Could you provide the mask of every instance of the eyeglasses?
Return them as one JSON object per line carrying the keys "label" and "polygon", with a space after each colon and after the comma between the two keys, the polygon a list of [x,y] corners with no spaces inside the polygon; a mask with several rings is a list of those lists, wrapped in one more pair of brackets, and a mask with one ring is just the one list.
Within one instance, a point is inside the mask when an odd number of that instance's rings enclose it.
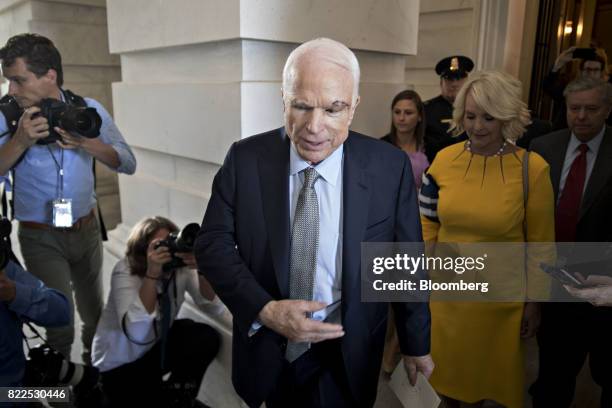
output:
{"label": "eyeglasses", "polygon": [[584,68],[582,71],[582,72],[587,73],[598,73],[602,72],[602,69],[600,68]]}

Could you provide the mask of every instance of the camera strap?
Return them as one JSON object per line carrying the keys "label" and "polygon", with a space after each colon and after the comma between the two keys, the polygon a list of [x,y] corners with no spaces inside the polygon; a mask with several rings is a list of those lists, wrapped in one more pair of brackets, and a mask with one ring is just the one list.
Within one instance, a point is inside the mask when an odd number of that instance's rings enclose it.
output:
{"label": "camera strap", "polygon": [[38,338],[42,341],[43,344],[50,347],[50,346],[47,341],[30,322],[22,319],[22,323],[28,327],[34,334],[34,336],[30,337],[26,336],[26,335],[23,331],[23,325],[22,328],[22,335],[25,341],[25,342],[29,352],[31,349],[29,341]]}
{"label": "camera strap", "polygon": [[64,163],[64,149],[60,149],[60,159],[59,163],[48,144],[47,148],[53,160],[55,165],[58,172],[58,197],[56,197],[60,199],[64,198],[63,195],[63,185],[64,171],[63,167]]}
{"label": "camera strap", "polygon": [[1,215],[9,219],[12,219],[13,214],[9,214],[9,207],[10,201],[7,195],[6,184],[10,181],[5,179],[6,180],[2,183],[1,202]]}
{"label": "camera strap", "polygon": [[154,337],[152,340],[144,342],[140,342],[136,340],[135,340],[129,335],[127,330],[126,323],[127,312],[123,315],[121,323],[122,327],[122,330],[127,339],[132,343],[137,345],[144,346],[152,344],[156,342],[157,341],[159,337],[157,329],[157,326],[155,322],[153,323]]}
{"label": "camera strap", "polygon": [[[127,311],[123,316],[121,320],[122,331],[126,337],[131,343],[142,346],[146,346],[154,343],[161,339],[163,340],[164,334],[162,329],[161,336],[158,330],[157,325],[157,321],[154,321],[153,324],[154,338],[148,341],[142,342],[136,340],[131,337],[128,332],[126,323]],[[173,271],[169,279],[163,282],[162,291],[158,294],[157,298],[158,306],[159,310],[163,312],[162,299],[163,295],[168,291],[170,282],[174,280],[175,272]],[[174,283],[174,291],[175,303],[176,301],[176,283]],[[163,314],[162,315],[163,320]]]}
{"label": "camera strap", "polygon": [[176,269],[173,269],[169,278],[163,281],[163,290],[160,296],[157,297],[162,315],[161,324],[161,332],[160,345],[161,347],[160,366],[163,372],[166,367],[166,348],[171,322],[172,307],[170,299],[169,288],[170,284],[173,283],[173,290],[175,305],[176,306],[177,293],[175,275],[176,277]]}
{"label": "camera strap", "polygon": [[[12,221],[14,218],[14,194],[15,176],[14,169],[9,170],[9,177],[4,179],[1,188],[1,196],[0,200],[1,210],[1,215],[7,218]],[[9,198],[8,194],[9,190],[11,193],[11,197]]]}

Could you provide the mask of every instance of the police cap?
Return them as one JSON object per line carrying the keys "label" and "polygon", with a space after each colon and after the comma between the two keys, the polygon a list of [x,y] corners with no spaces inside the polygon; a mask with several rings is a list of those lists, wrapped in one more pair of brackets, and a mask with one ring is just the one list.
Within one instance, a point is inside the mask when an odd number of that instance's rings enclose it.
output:
{"label": "police cap", "polygon": [[450,79],[460,79],[466,77],[471,70],[473,69],[474,65],[473,61],[467,57],[459,55],[450,56],[443,59],[436,64],[435,70],[437,74],[443,78]]}

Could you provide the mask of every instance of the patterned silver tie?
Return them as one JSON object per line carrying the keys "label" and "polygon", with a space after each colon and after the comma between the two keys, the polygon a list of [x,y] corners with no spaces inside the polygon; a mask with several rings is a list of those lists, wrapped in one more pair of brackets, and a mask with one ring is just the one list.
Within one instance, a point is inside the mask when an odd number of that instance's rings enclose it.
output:
{"label": "patterned silver tie", "polygon": [[[305,180],[298,199],[292,228],[290,258],[290,299],[312,300],[319,240],[319,213],[317,197],[314,185],[320,176],[313,167],[304,170]],[[287,343],[286,358],[290,363],[294,361],[310,348],[310,342],[291,342]]]}

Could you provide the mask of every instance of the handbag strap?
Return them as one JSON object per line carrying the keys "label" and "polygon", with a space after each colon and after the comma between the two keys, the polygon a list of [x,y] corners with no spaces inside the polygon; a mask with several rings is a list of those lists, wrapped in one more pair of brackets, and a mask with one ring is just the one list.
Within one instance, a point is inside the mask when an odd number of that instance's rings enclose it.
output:
{"label": "handbag strap", "polygon": [[525,215],[524,213],[523,227],[524,239],[527,240],[527,207],[529,191],[529,151],[525,150],[523,157],[522,164],[522,175],[523,193],[524,209]]}

